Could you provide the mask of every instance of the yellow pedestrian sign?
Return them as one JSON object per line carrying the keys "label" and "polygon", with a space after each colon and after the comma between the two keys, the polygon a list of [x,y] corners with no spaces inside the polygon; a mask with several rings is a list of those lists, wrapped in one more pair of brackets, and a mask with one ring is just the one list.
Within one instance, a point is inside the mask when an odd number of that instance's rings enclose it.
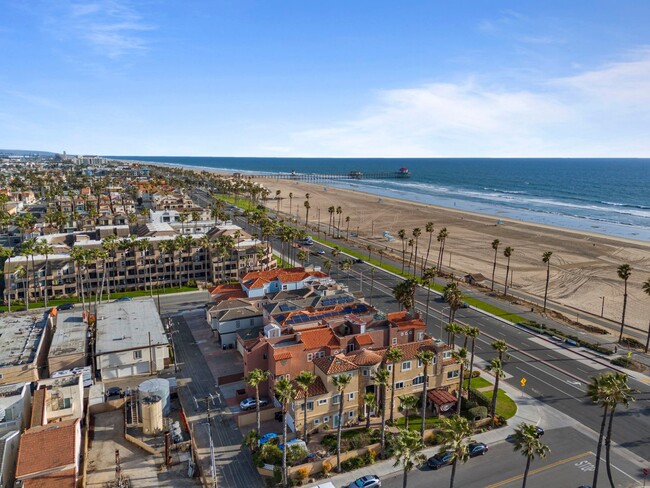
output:
{"label": "yellow pedestrian sign", "polygon": [[525,387],[527,380],[525,377],[522,377],[520,381],[521,387]]}

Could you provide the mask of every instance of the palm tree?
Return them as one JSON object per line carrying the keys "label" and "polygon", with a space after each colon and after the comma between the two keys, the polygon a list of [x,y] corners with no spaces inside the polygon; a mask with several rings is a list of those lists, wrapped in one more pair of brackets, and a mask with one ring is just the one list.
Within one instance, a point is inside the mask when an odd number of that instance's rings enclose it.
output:
{"label": "palm tree", "polygon": [[462,292],[458,287],[455,281],[451,280],[453,281],[448,282],[443,291],[443,297],[445,301],[449,306],[449,322],[452,323],[455,318],[455,314],[462,304],[464,300],[464,296]]}
{"label": "palm tree", "polygon": [[414,228],[412,232],[413,237],[414,237],[415,244],[414,271],[413,275],[417,274],[417,268],[418,250],[419,236],[420,238],[422,232],[420,228]]}
{"label": "palm tree", "polygon": [[548,289],[550,277],[550,260],[553,253],[551,251],[547,251],[543,253],[542,261],[547,265],[545,289],[543,307],[543,313],[546,310],[547,296]]}
{"label": "palm tree", "polygon": [[52,282],[48,280],[49,272],[49,255],[54,252],[54,247],[48,244],[46,240],[42,239],[41,241],[36,244],[36,251],[40,254],[45,256],[45,276],[44,299],[44,305],[47,309],[48,305],[48,282]]}
{"label": "palm tree", "polygon": [[[649,297],[650,295],[650,278],[648,278],[642,285],[642,289]],[[645,348],[645,353],[648,353],[648,351],[650,344],[650,323],[649,325],[648,334],[647,336]]]}
{"label": "palm tree", "polygon": [[537,428],[535,424],[529,424],[521,423],[514,431],[513,439],[514,439],[513,451],[519,451],[522,455],[526,456],[526,465],[523,477],[523,481],[522,488],[526,488],[527,478],[531,462],[537,455],[543,459],[550,451],[549,447],[543,444],[538,437]]}
{"label": "palm tree", "polygon": [[345,219],[346,225],[346,241],[350,240],[349,239],[349,231],[350,217],[348,216],[347,215]]}
{"label": "palm tree", "polygon": [[340,474],[341,470],[340,456],[341,448],[341,435],[344,418],[343,417],[345,389],[350,383],[352,378],[352,374],[341,374],[332,378],[332,382],[338,391],[339,399],[338,427],[337,432],[337,470]]}
{"label": "palm tree", "polygon": [[406,240],[405,242],[406,236],[406,232],[403,228],[398,231],[398,237],[400,238],[402,245],[402,268],[401,273],[403,274],[404,272],[405,258],[406,246],[405,248]]}
{"label": "palm tree", "polygon": [[425,225],[425,231],[429,234],[429,238],[428,242],[427,251],[423,266],[423,276],[422,276],[424,279],[424,272],[425,272],[427,268],[431,245],[434,228],[434,222],[430,221]]}
{"label": "palm tree", "polygon": [[627,301],[628,296],[627,291],[627,286],[628,280],[631,275],[632,267],[628,264],[623,264],[618,267],[617,272],[620,279],[624,280],[624,298],[623,305],[620,331],[618,341],[620,343],[623,337],[624,328],[625,324],[625,320]]}
{"label": "palm tree", "polygon": [[462,399],[462,394],[464,378],[464,374],[465,370],[469,363],[468,358],[468,352],[466,348],[460,348],[462,349],[452,351],[452,356],[456,362],[460,363],[460,379],[458,393],[458,398],[456,407],[456,411],[457,415],[460,415]]}
{"label": "palm tree", "polygon": [[495,379],[493,390],[493,394],[490,412],[491,416],[491,427],[493,428],[495,423],[497,403],[499,380],[505,377],[505,375],[501,359],[497,358],[493,358],[487,366],[485,367],[486,371],[490,372],[494,375]]}
{"label": "palm tree", "polygon": [[280,210],[280,206],[281,198],[280,200],[281,190],[277,189],[275,193],[277,204],[277,211],[279,214]]}
{"label": "palm tree", "polygon": [[317,378],[315,374],[310,371],[302,371],[295,377],[295,381],[299,388],[302,392],[304,398],[303,407],[304,412],[303,425],[303,440],[307,440],[307,405],[309,394],[309,387],[315,382]]}
{"label": "palm tree", "polygon": [[337,236],[337,238],[340,238],[341,236],[341,230],[340,232],[342,213],[342,208],[341,206],[337,206],[336,211],[337,216],[338,214]]}
{"label": "palm tree", "polygon": [[471,338],[472,342],[471,348],[470,361],[468,382],[468,386],[467,390],[469,399],[471,393],[471,384],[473,372],[474,359],[475,355],[474,353],[475,349],[475,342],[476,338],[480,335],[480,330],[478,327],[466,326],[465,329],[465,334],[467,338]]}
{"label": "palm tree", "polygon": [[260,402],[259,385],[269,379],[270,373],[261,369],[257,368],[249,372],[244,378],[245,382],[250,386],[255,388],[256,408],[256,421],[258,435],[260,433],[261,425]]}
{"label": "palm tree", "polygon": [[347,283],[346,283],[349,289],[349,277],[350,271],[352,267],[352,261],[349,259],[344,259],[339,265],[339,269],[342,271],[346,271],[347,273]]}
{"label": "palm tree", "polygon": [[442,445],[439,452],[442,453],[450,451],[453,453],[452,470],[450,481],[450,488],[453,488],[454,484],[458,461],[464,463],[468,460],[469,456],[468,442],[472,442],[472,440],[467,438],[472,434],[472,430],[467,419],[458,415],[454,415],[443,420],[439,433]]}
{"label": "palm tree", "polygon": [[282,461],[283,483],[285,488],[289,486],[288,470],[287,465],[287,452],[289,448],[287,444],[287,420],[288,406],[295,398],[296,392],[293,388],[292,383],[286,378],[282,378],[276,382],[274,390],[279,402],[282,406],[283,422],[283,438],[284,448],[282,451]]}
{"label": "palm tree", "polygon": [[288,197],[289,195],[290,204],[289,215],[293,214],[292,213],[292,205],[293,193],[291,192],[289,192]]}
{"label": "palm tree", "polygon": [[389,386],[390,378],[390,372],[384,368],[379,368],[375,373],[374,378],[374,382],[376,386],[380,387],[381,403],[381,420],[380,439],[382,455],[385,455],[385,434],[386,420],[385,416],[386,412],[386,388],[393,388]]}
{"label": "palm tree", "polygon": [[8,281],[6,284],[5,289],[8,289],[10,291],[5,295],[7,295],[8,305],[8,312],[11,313],[11,278],[12,274],[11,269],[11,258],[14,252],[13,249],[1,247],[0,250],[0,257],[3,261],[3,266],[5,259],[8,263],[8,267],[9,273],[7,273]]}
{"label": "palm tree", "polygon": [[424,444],[417,432],[412,432],[407,429],[400,429],[395,439],[395,455],[396,460],[394,467],[402,465],[403,469],[403,488],[407,488],[407,480],[408,474],[414,467],[422,465],[426,460],[426,456],[420,453],[424,448]]}
{"label": "palm tree", "polygon": [[309,211],[311,207],[309,201],[307,200],[304,201],[304,206],[306,210],[305,226],[306,230],[308,227],[309,215]]}
{"label": "palm tree", "polygon": [[328,209],[329,217],[328,225],[329,229],[328,233],[333,236],[332,229],[334,216],[335,208],[334,206],[330,206]]}
{"label": "palm tree", "polygon": [[416,353],[416,357],[423,366],[423,387],[421,399],[421,425],[420,434],[422,439],[424,439],[424,435],[426,416],[427,399],[428,377],[428,367],[433,362],[434,354],[431,350],[421,350]]}
{"label": "palm tree", "polygon": [[491,287],[492,292],[494,289],[494,280],[497,261],[497,258],[498,248],[500,244],[500,240],[498,239],[494,239],[491,244],[491,246],[494,251],[494,257],[492,274]]}
{"label": "palm tree", "polygon": [[503,255],[507,258],[507,263],[505,281],[504,292],[504,296],[507,296],[508,285],[508,281],[510,266],[510,259],[512,254],[514,250],[512,247],[509,246],[504,249]]}
{"label": "palm tree", "polygon": [[375,406],[377,402],[376,395],[372,392],[368,392],[363,396],[364,412],[366,419],[366,429],[370,429],[370,418],[371,412]]}
{"label": "palm tree", "polygon": [[417,285],[417,280],[410,278],[400,282],[393,287],[393,296],[400,306],[400,310],[408,310],[415,307],[415,293]]}
{"label": "palm tree", "polygon": [[409,395],[403,395],[405,396],[398,397],[400,402],[400,407],[399,405],[398,410],[404,412],[405,424],[405,430],[406,428],[408,431],[409,417],[411,411],[417,408],[418,402],[417,396]]}
{"label": "palm tree", "polygon": [[603,409],[603,413],[601,425],[599,433],[596,456],[593,482],[592,483],[592,488],[597,488],[599,470],[603,440],[606,428],[606,424],[610,403],[611,391],[611,384],[608,380],[608,373],[597,377],[592,377],[587,389],[587,393],[594,403],[598,403]]}
{"label": "palm tree", "polygon": [[14,271],[16,278],[23,281],[24,299],[27,309],[29,309],[29,295],[28,291],[29,275],[26,266],[20,265]]}
{"label": "palm tree", "polygon": [[445,326],[445,330],[448,334],[447,341],[452,350],[455,348],[455,341],[456,335],[461,334],[464,327],[455,323],[450,323]]}
{"label": "palm tree", "polygon": [[413,253],[414,239],[408,239],[407,244],[407,245],[410,250],[409,259],[407,265],[407,274],[410,273],[411,261],[412,263],[413,257]]}
{"label": "palm tree", "polygon": [[391,363],[392,376],[391,385],[390,414],[390,421],[392,425],[394,421],[394,389],[397,363],[404,355],[403,351],[396,347],[392,347],[385,353],[385,360]]}
{"label": "palm tree", "polygon": [[441,271],[443,263],[444,251],[446,240],[449,234],[448,230],[444,226],[439,232],[437,237],[437,241],[440,242],[439,254],[437,267]]}
{"label": "palm tree", "polygon": [[613,422],[617,406],[622,405],[627,408],[630,402],[636,401],[632,395],[638,391],[628,386],[628,374],[616,372],[614,373],[609,373],[610,393],[610,409],[607,432],[605,439],[606,459],[607,474],[612,488],[614,485],[611,468],[610,450],[611,446]]}
{"label": "palm tree", "polygon": [[[152,288],[151,265],[149,258],[145,260],[144,257],[149,255],[153,249],[153,244],[149,238],[142,238],[137,241],[137,247],[141,253],[142,258],[145,263],[147,271],[148,271],[149,279],[150,296],[152,296]],[[145,288],[146,290],[146,283]]]}

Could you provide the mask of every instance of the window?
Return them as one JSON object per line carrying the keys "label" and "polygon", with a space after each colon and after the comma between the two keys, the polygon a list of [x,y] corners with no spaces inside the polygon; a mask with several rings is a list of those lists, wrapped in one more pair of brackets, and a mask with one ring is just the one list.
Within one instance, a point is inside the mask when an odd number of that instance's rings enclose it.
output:
{"label": "window", "polygon": [[349,343],[347,346],[347,352],[350,352],[355,350],[355,344],[353,343]]}
{"label": "window", "polygon": [[317,403],[320,406],[325,405],[327,404],[327,400],[326,398],[324,399],[319,399]]}
{"label": "window", "polygon": [[420,341],[424,340],[424,332],[419,332],[417,336],[419,342]]}
{"label": "window", "polygon": [[396,345],[397,343],[397,338],[392,338],[391,343],[392,345]]}
{"label": "window", "polygon": [[452,351],[444,351],[443,354],[443,360],[451,359],[452,355]]}
{"label": "window", "polygon": [[411,361],[404,361],[402,362],[401,371],[407,371],[411,370]]}
{"label": "window", "polygon": [[340,402],[341,395],[336,395],[332,397],[332,404],[334,405],[338,405]]}
{"label": "window", "polygon": [[250,319],[249,324],[251,326],[255,325],[254,324],[254,319]]}
{"label": "window", "polygon": [[320,419],[316,418],[313,422],[315,426],[320,424]]}
{"label": "window", "polygon": [[424,376],[422,375],[420,376],[418,376],[413,379],[412,383],[415,387],[415,385],[420,385],[424,383]]}
{"label": "window", "polygon": [[354,400],[355,394],[356,393],[352,392],[348,394],[348,401],[350,401]]}
{"label": "window", "polygon": [[326,423],[330,420],[329,416],[325,416],[324,418],[323,416],[323,422]]}
{"label": "window", "polygon": [[422,368],[423,364],[421,360],[419,358],[417,361],[417,366],[418,368]]}
{"label": "window", "polygon": [[[309,411],[313,411],[314,407],[314,402],[312,401],[307,401],[307,410]],[[301,411],[304,411],[305,407],[305,403],[302,403],[301,406]]]}
{"label": "window", "polygon": [[387,365],[386,366],[387,371],[392,372],[392,364],[389,364]]}
{"label": "window", "polygon": [[459,370],[456,370],[452,371],[448,371],[447,374],[447,378],[448,380],[453,379],[459,377]]}
{"label": "window", "polygon": [[142,357],[142,350],[135,350],[137,351],[133,351],[133,359],[141,359]]}
{"label": "window", "polygon": [[362,373],[363,376],[368,376],[369,372],[367,368],[363,368]]}
{"label": "window", "polygon": [[403,389],[404,387],[404,382],[400,381],[402,382],[399,382],[395,383],[395,389]]}
{"label": "window", "polygon": [[319,351],[320,352],[316,353],[316,356],[315,357],[321,358],[325,357],[325,352],[323,351]]}
{"label": "window", "polygon": [[348,418],[351,419],[354,417],[354,411],[349,411],[348,414]]}
{"label": "window", "polygon": [[312,353],[308,353],[307,356],[307,361],[312,361],[313,358],[313,354]]}

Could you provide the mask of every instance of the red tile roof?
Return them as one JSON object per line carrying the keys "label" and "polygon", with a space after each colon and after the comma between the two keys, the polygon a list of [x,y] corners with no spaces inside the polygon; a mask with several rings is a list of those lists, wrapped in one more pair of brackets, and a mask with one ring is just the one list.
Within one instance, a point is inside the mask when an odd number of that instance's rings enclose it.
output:
{"label": "red tile roof", "polygon": [[[317,376],[315,382],[310,385],[308,389],[308,397],[318,396],[328,393],[327,389],[319,376]],[[299,388],[298,384],[294,381],[292,381],[294,388],[297,392],[296,399],[301,399],[304,397],[303,390]]]}
{"label": "red tile roof", "polygon": [[247,273],[241,280],[246,287],[250,289],[263,287],[267,283],[277,280],[283,283],[297,282],[302,281],[310,277],[323,278],[329,276],[321,271],[308,271],[303,267],[297,267],[286,269],[277,269],[262,271],[256,271]]}
{"label": "red tile roof", "polygon": [[451,404],[456,404],[457,399],[454,395],[445,390],[434,389],[427,392],[427,398],[435,403],[435,405],[440,406]]}
{"label": "red tile roof", "polygon": [[357,335],[356,334],[355,339],[354,339],[359,346],[368,346],[374,344],[374,342],[372,338],[369,334],[365,333]]}
{"label": "red tile roof", "polygon": [[23,480],[23,488],[76,488],[76,478],[75,469],[69,469],[34,478]]}
{"label": "red tile roof", "polygon": [[301,341],[304,345],[306,351],[307,350],[325,347],[336,347],[340,345],[340,342],[330,327],[322,327],[301,332]]}
{"label": "red tile roof", "polygon": [[239,298],[247,298],[247,296],[240,284],[222,284],[215,287],[209,290],[210,295],[219,299],[227,299],[227,300]]}
{"label": "red tile roof", "polygon": [[353,354],[348,354],[348,359],[355,364],[359,366],[369,366],[379,364],[382,360],[382,355],[372,351],[365,349]]}
{"label": "red tile roof", "polygon": [[322,370],[326,375],[341,373],[356,370],[358,366],[348,360],[341,354],[322,358],[315,358],[313,361],[315,366]]}
{"label": "red tile roof", "polygon": [[[416,357],[417,352],[421,350],[429,350],[435,353],[437,351],[433,345],[433,339],[423,341],[417,342],[413,342],[394,346],[392,347],[400,349],[403,353],[403,358],[400,359],[400,361],[405,360],[417,358]],[[387,351],[390,349],[386,349],[386,353]]]}
{"label": "red tile roof", "polygon": [[276,361],[280,360],[284,360],[291,359],[293,354],[289,351],[280,351],[278,352],[274,352],[273,356]]}
{"label": "red tile roof", "polygon": [[16,478],[28,477],[38,473],[64,467],[69,467],[76,464],[75,454],[76,430],[79,419],[75,419],[31,428],[25,431],[21,437],[17,463]]}

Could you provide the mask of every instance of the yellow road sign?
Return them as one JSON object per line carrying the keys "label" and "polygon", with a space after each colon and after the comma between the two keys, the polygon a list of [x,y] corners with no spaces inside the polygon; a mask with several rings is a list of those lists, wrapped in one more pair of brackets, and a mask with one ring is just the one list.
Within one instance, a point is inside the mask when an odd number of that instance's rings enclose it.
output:
{"label": "yellow road sign", "polygon": [[520,381],[521,386],[524,387],[525,387],[527,380],[525,377],[522,377]]}

